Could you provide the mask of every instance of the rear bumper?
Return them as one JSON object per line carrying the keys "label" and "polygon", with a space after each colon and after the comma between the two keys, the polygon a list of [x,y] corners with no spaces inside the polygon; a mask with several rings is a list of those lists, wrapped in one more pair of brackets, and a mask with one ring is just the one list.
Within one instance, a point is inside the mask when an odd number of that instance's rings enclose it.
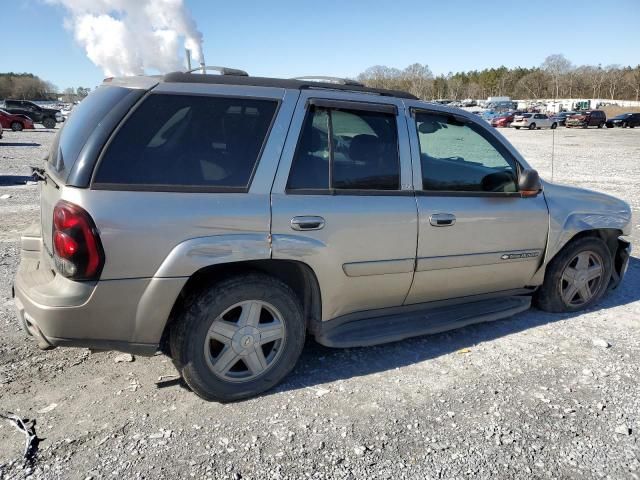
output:
{"label": "rear bumper", "polygon": [[21,259],[13,289],[14,301],[20,323],[27,334],[35,338],[40,348],[47,349],[58,346],[71,346],[107,350],[116,350],[144,355],[152,355],[157,351],[163,330],[176,297],[186,279],[154,279],[148,278],[115,280],[95,282],[75,282],[55,273],[51,268],[48,254],[44,252],[38,232],[32,231],[25,234],[22,239]]}

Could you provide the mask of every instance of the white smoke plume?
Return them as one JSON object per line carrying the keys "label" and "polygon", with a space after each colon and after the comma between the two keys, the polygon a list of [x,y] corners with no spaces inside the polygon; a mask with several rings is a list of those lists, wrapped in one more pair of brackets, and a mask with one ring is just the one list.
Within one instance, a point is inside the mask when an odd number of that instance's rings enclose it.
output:
{"label": "white smoke plume", "polygon": [[191,50],[193,57],[198,63],[203,62],[202,43],[202,35],[197,29],[196,24],[185,7],[183,0],[45,0],[49,3],[63,5],[68,11],[70,16],[64,24],[73,31],[76,41],[85,48],[87,55],[92,62],[101,68],[106,76],[121,76],[142,74],[149,70],[164,72],[184,69],[183,54],[183,46]]}

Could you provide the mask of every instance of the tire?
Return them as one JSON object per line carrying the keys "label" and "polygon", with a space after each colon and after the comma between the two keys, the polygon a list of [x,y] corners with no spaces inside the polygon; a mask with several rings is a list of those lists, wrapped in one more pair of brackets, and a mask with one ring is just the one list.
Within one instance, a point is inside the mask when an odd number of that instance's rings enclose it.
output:
{"label": "tire", "polygon": [[627,122],[623,122],[621,126],[623,128],[627,128],[628,124],[627,126]]}
{"label": "tire", "polygon": [[598,129],[602,129],[605,124],[606,123],[602,122],[598,124],[597,127]]}
{"label": "tire", "polygon": [[[274,278],[260,273],[252,273],[233,277],[218,283],[188,298],[181,314],[172,325],[169,339],[172,359],[186,382],[197,395],[206,400],[224,402],[234,401],[255,396],[275,386],[293,369],[301,353],[305,340],[305,326],[302,307],[298,298],[289,286]],[[264,344],[261,337],[268,333],[276,340]],[[272,321],[263,324],[263,319]]]}
{"label": "tire", "polygon": [[614,128],[614,125],[611,123],[606,123],[606,127],[609,128]]}
{"label": "tire", "polygon": [[558,125],[555,121],[550,127],[552,130],[557,128]]}
{"label": "tire", "polygon": [[12,131],[17,132],[17,131],[21,131],[23,130],[23,126],[21,122],[15,121],[13,122],[12,122],[10,126]]}
{"label": "tire", "polygon": [[[544,283],[536,293],[534,299],[535,304],[539,309],[549,312],[572,312],[586,309],[599,301],[606,291],[611,277],[612,267],[612,260],[610,251],[601,239],[593,237],[584,237],[570,242],[554,257],[548,266],[545,275]],[[596,278],[589,279],[589,271],[593,271],[592,276],[597,273],[596,265],[600,265],[600,275]],[[585,266],[583,258],[587,258]]]}
{"label": "tire", "polygon": [[536,128],[536,124],[534,123],[531,124],[527,127],[531,130],[537,129]]}
{"label": "tire", "polygon": [[43,119],[42,123],[45,128],[50,129],[54,129],[56,126],[56,120],[50,117],[46,117],[48,118]]}
{"label": "tire", "polygon": [[517,126],[513,127],[517,130],[518,130],[522,127]]}

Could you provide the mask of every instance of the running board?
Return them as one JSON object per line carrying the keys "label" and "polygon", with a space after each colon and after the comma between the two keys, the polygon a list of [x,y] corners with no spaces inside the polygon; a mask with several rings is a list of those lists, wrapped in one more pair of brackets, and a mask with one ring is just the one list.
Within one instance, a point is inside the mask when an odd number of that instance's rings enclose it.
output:
{"label": "running board", "polygon": [[469,303],[427,308],[420,310],[362,319],[341,321],[338,319],[326,322],[316,335],[316,340],[321,344],[329,347],[342,348],[369,346],[398,341],[413,337],[438,333],[463,327],[474,324],[502,319],[529,309],[531,304],[531,296],[511,296],[478,301]]}

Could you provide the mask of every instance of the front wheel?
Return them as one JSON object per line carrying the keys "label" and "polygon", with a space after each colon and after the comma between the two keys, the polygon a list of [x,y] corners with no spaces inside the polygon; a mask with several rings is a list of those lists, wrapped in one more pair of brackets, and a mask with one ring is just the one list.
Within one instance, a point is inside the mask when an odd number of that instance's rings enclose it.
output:
{"label": "front wheel", "polygon": [[50,129],[54,129],[56,125],[56,120],[50,117],[48,117],[44,119],[42,123],[45,128]]}
{"label": "front wheel", "polygon": [[16,122],[12,122],[10,126],[12,130],[13,131],[15,132],[24,130],[23,129],[23,126],[21,122],[15,121]]}
{"label": "front wheel", "polygon": [[225,280],[190,298],[182,314],[173,324],[170,334],[170,349],[173,360],[186,382],[196,394],[205,399],[223,402],[233,401],[255,396],[279,383],[293,368],[302,350],[305,339],[305,326],[302,307],[295,293],[285,284],[277,279],[258,273],[252,273],[235,277]]}
{"label": "front wheel", "polygon": [[534,299],[537,307],[547,312],[571,312],[585,309],[596,303],[605,293],[611,277],[612,267],[611,254],[605,243],[601,239],[593,237],[586,237],[571,242],[564,247],[548,265],[543,284],[537,292]]}
{"label": "front wheel", "polygon": [[621,126],[623,127],[621,128],[627,128],[627,122],[623,122]]}
{"label": "front wheel", "polygon": [[606,123],[602,122],[598,124],[597,127],[598,129],[602,129],[605,124]]}
{"label": "front wheel", "polygon": [[536,129],[536,125],[537,124],[534,123],[530,124],[528,128],[531,130],[532,130]]}
{"label": "front wheel", "polygon": [[552,129],[556,129],[558,125],[557,124],[555,121],[554,124],[553,122],[550,128]]}
{"label": "front wheel", "polygon": [[518,130],[522,127],[517,126],[513,127],[517,130]]}

